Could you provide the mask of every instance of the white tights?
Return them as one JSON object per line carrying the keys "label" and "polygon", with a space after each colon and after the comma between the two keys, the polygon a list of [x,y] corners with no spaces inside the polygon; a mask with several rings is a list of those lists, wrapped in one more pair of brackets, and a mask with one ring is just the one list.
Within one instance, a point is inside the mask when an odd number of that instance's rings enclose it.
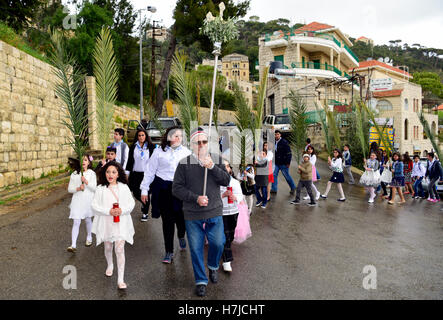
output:
{"label": "white tights", "polygon": [[[118,240],[120,241],[115,241],[115,252],[117,261],[118,273],[118,284],[123,283],[124,283],[124,275],[125,261],[125,257],[124,250],[125,240]],[[104,244],[104,251],[107,263],[107,270],[113,271],[113,258],[112,254],[113,248],[113,242],[109,242],[105,241]]]}
{"label": "white tights", "polygon": [[[337,187],[339,191],[341,198],[342,199],[346,198],[345,197],[341,183],[337,183]],[[331,188],[332,184],[332,182],[330,181],[328,181],[326,191],[324,195],[327,196]]]}
{"label": "white tights", "polygon": [[[76,248],[76,244],[79,232],[79,230],[81,223],[81,219],[73,219],[72,236],[72,242],[71,246],[74,248]],[[86,227],[87,235],[87,241],[92,242],[92,232],[91,234],[92,226],[92,221],[90,217],[89,218],[85,218]]]}
{"label": "white tights", "polygon": [[253,199],[254,201],[253,195],[247,195],[246,197],[245,195],[247,206],[248,204],[249,212],[250,213],[251,213],[253,206]]}
{"label": "white tights", "polygon": [[376,196],[375,192],[374,191],[375,188],[373,187],[366,187],[366,190],[369,192],[370,196],[370,200],[373,200]]}

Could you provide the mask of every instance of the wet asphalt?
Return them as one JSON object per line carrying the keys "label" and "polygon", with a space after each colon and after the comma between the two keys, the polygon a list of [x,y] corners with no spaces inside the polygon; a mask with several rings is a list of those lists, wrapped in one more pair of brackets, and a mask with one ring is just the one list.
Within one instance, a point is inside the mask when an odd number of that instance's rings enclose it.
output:
{"label": "wet asphalt", "polygon": [[[337,202],[338,190],[333,186],[327,200],[319,200],[317,207],[307,207],[307,199],[297,206],[291,205],[288,185],[280,173],[278,192],[265,209],[254,208],[251,218],[252,237],[243,243],[233,245],[234,260],[232,264],[233,272],[227,275],[221,270],[218,284],[208,284],[206,299],[269,299],[443,299],[443,205],[407,198],[407,204],[391,206],[377,197],[374,204],[368,204],[364,188],[357,186],[344,185],[347,202]],[[179,251],[178,239],[175,240],[175,260],[170,266],[161,263],[164,253],[161,219],[141,223],[139,202],[132,214],[135,229],[134,245],[125,244],[126,260],[125,280],[129,288],[123,292],[117,290],[117,269],[111,279],[104,276],[106,265],[103,245],[88,247],[83,246],[86,235],[84,223],[82,224],[75,254],[65,251],[70,244],[72,222],[68,218],[71,197],[67,193],[62,201],[51,208],[14,219],[14,213],[9,213],[7,223],[4,215],[0,218],[0,254],[0,299],[134,299],[155,300],[159,299],[202,300],[194,295],[194,280],[189,251]],[[74,266],[77,274],[77,289],[63,289],[63,279],[73,273],[63,273],[64,266]],[[376,271],[376,289],[365,289],[363,268],[369,265],[374,266]],[[320,191],[324,192],[330,172],[322,161],[318,167],[323,180],[316,183]],[[293,163],[290,174],[298,180]],[[375,275],[372,268],[370,275]]]}

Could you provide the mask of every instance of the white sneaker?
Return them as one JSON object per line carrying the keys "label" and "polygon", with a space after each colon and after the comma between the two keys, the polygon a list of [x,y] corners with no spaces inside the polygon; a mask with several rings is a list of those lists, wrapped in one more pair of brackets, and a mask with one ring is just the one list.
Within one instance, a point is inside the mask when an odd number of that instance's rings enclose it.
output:
{"label": "white sneaker", "polygon": [[223,265],[223,270],[226,272],[232,272],[231,262],[224,262]]}
{"label": "white sneaker", "polygon": [[304,197],[303,196],[303,200],[307,200],[310,199],[309,195],[308,195]]}
{"label": "white sneaker", "polygon": [[316,196],[316,200],[319,200],[321,194],[319,191]]}
{"label": "white sneaker", "polygon": [[374,203],[374,199],[370,199],[369,198],[368,203]]}

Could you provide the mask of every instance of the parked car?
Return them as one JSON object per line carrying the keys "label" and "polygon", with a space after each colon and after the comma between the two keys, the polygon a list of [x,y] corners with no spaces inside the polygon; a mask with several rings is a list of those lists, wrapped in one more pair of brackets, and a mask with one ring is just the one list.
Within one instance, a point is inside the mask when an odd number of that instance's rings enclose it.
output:
{"label": "parked car", "polygon": [[264,136],[266,139],[267,130],[273,130],[271,131],[280,130],[282,134],[282,137],[287,138],[289,137],[292,131],[289,114],[278,114],[274,115],[266,115],[263,121],[263,126]]}
{"label": "parked car", "polygon": [[[424,178],[422,181],[422,186],[425,192],[425,196],[428,197],[428,188],[429,182],[430,182],[428,178]],[[443,181],[441,180],[439,180],[436,184],[438,194],[443,193]],[[427,158],[421,158],[420,161],[422,165],[426,168],[427,166]]]}
{"label": "parked car", "polygon": [[[146,130],[153,143],[160,144],[162,135],[160,130],[156,127],[155,122],[151,120],[147,120],[143,119],[142,122],[135,120],[128,120],[127,137],[127,142],[131,143],[134,141],[136,130],[142,127]],[[166,130],[167,129],[174,126],[178,126],[181,127],[181,121],[176,117],[159,117],[158,120],[161,123],[162,129]]]}

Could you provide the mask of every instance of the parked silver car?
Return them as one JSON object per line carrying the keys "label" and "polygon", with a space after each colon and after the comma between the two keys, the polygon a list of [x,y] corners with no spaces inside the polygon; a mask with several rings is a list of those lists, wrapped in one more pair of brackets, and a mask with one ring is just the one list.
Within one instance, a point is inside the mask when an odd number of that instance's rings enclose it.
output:
{"label": "parked silver car", "polygon": [[278,114],[274,115],[268,115],[264,118],[262,127],[264,132],[264,136],[266,139],[267,130],[271,130],[272,131],[278,130],[281,132],[282,136],[283,137],[287,139],[290,135],[292,131],[289,114]]}
{"label": "parked silver car", "polygon": [[[422,181],[422,186],[424,190],[426,198],[428,195],[428,186],[430,182],[428,178],[424,178]],[[441,180],[439,180],[436,184],[438,194],[439,193],[443,193],[443,181]],[[421,158],[420,161],[422,165],[426,168],[427,166],[427,158]]]}

